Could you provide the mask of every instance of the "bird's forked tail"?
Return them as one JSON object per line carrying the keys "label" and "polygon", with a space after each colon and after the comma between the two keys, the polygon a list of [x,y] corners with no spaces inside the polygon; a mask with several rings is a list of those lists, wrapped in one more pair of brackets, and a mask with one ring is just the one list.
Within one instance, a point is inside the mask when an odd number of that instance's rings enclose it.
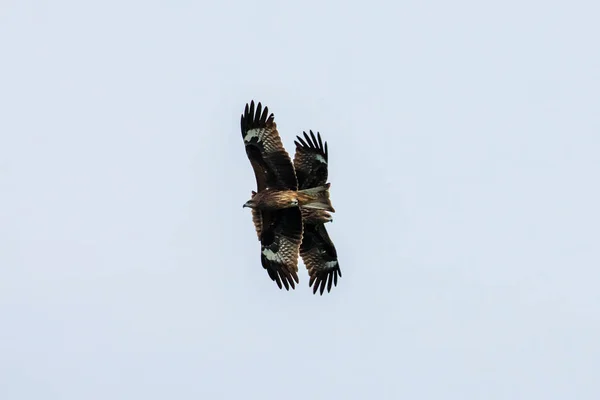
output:
{"label": "bird's forked tail", "polygon": [[329,191],[330,183],[326,183],[328,184],[322,186],[301,190],[298,191],[298,202],[300,207],[316,209],[329,211],[331,212],[335,212],[329,198]]}

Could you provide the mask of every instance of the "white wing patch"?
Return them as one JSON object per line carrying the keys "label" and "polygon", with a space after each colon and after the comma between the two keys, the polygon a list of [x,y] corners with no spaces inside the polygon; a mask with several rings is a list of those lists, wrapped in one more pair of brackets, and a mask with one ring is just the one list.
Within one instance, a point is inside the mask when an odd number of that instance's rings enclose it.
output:
{"label": "white wing patch", "polygon": [[280,257],[278,254],[267,248],[266,248],[262,250],[262,254],[270,261],[280,261]]}
{"label": "white wing patch", "polygon": [[333,260],[335,261],[327,261],[325,264],[325,269],[327,270],[335,268],[338,264],[337,260]]}
{"label": "white wing patch", "polygon": [[265,133],[266,129],[262,128],[254,128],[256,129],[251,129],[247,131],[246,135],[244,137],[244,143],[248,143],[255,137],[259,140],[257,141],[262,141]]}
{"label": "white wing patch", "polygon": [[327,162],[324,157],[320,154],[315,154],[315,158],[319,161],[324,164],[327,164]]}

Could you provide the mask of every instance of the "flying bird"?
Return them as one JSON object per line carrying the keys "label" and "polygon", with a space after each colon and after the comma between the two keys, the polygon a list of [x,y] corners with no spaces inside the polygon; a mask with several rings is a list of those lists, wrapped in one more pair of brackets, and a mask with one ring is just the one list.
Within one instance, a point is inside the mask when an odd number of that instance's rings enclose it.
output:
{"label": "flying bird", "polygon": [[[309,285],[313,287],[313,295],[319,290],[322,296],[325,286],[330,293],[332,285],[337,286],[338,277],[342,276],[335,247],[328,234],[324,224],[333,220],[331,215],[325,210],[301,208],[303,220],[303,236],[300,248],[300,254],[309,273],[310,278]],[[294,165],[299,189],[324,186],[328,178],[328,155],[327,142],[323,143],[320,133],[314,134],[311,130],[309,135],[303,131],[304,139],[297,135]]]}
{"label": "flying bird", "polygon": [[325,184],[315,187],[298,190],[298,181],[291,159],[282,144],[273,115],[269,114],[267,106],[263,108],[260,101],[256,107],[253,100],[250,104],[246,104],[244,112],[241,117],[241,130],[246,152],[255,174],[257,185],[257,191],[252,191],[252,197],[242,206],[252,208],[252,217],[258,237],[261,243],[261,264],[267,271],[270,278],[275,281],[280,289],[284,286],[287,290],[295,288],[295,283],[299,283],[297,265],[303,230],[302,208],[334,212],[329,199],[329,185]]}

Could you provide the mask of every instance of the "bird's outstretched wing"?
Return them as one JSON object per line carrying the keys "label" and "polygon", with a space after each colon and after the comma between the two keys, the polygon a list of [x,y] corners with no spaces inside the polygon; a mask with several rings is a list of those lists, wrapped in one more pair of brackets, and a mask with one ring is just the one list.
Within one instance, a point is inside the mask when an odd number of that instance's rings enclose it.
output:
{"label": "bird's outstretched wing", "polygon": [[297,135],[296,146],[296,151],[294,157],[294,166],[298,182],[299,190],[325,185],[328,177],[328,157],[327,142],[323,143],[319,132],[315,135],[311,130],[309,135],[303,131],[304,139]]}
{"label": "bird's outstretched wing", "polygon": [[342,276],[337,255],[336,249],[327,232],[324,223],[319,224],[305,224],[302,242],[300,248],[300,253],[310,276],[309,285],[313,287],[313,293],[316,293],[319,289],[322,296],[326,286],[329,293],[332,285],[337,286],[338,277]]}
{"label": "bird's outstretched wing", "polygon": [[267,188],[297,190],[297,181],[292,161],[283,147],[272,112],[269,116],[267,107],[262,108],[260,101],[255,109],[254,100],[250,104],[246,104],[244,112],[241,117],[241,131],[247,155],[254,170],[257,182],[257,190],[261,191]]}
{"label": "bird's outstretched wing", "polygon": [[299,250],[302,239],[302,235],[303,227],[301,210],[297,207],[289,208],[272,211],[259,210],[252,216],[258,215],[261,222],[261,231],[260,235],[261,245],[261,262],[263,266],[267,271],[271,279],[276,282],[280,290],[284,285],[287,291],[291,286],[294,290],[295,284],[299,282],[297,273],[298,269],[298,262]]}
{"label": "bird's outstretched wing", "polygon": [[[302,209],[304,226],[302,242],[300,248],[300,254],[309,273],[310,278],[309,285],[313,287],[313,294],[319,290],[322,296],[325,289],[330,292],[332,285],[337,285],[338,277],[342,276],[335,247],[328,234],[324,224],[332,219],[327,211]],[[303,131],[304,138],[297,136],[294,164],[300,190],[320,186],[326,184],[328,177],[328,155],[327,142],[322,141],[320,133],[314,134],[311,130],[309,135]]]}

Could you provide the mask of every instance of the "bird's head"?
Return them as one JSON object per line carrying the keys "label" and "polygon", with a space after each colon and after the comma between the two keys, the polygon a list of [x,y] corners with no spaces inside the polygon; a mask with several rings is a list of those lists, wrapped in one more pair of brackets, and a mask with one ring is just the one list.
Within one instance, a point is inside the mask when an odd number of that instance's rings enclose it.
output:
{"label": "bird's head", "polygon": [[251,199],[244,203],[243,208],[247,208],[245,207],[251,208],[255,208],[256,206],[256,202],[252,199]]}

